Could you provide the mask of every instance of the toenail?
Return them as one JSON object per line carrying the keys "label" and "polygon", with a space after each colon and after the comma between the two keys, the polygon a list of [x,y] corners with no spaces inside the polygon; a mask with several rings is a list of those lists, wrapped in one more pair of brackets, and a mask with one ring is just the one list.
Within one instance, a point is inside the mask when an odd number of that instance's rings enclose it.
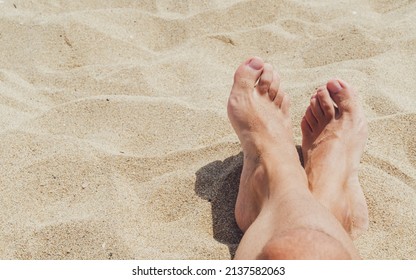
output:
{"label": "toenail", "polygon": [[261,60],[257,58],[252,58],[249,62],[249,66],[254,69],[256,70],[260,70],[263,66],[263,64]]}
{"label": "toenail", "polygon": [[330,88],[332,89],[330,90],[333,90],[333,93],[337,93],[341,91],[343,89],[339,82],[335,80],[336,81],[333,81],[332,85],[334,86]]}

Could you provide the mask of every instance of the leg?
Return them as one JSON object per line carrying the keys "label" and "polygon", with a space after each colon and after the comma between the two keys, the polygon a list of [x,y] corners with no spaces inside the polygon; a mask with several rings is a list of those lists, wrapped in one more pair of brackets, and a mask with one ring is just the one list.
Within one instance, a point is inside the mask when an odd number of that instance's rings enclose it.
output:
{"label": "leg", "polygon": [[236,206],[236,220],[244,234],[236,254],[236,259],[273,258],[358,258],[357,253],[348,234],[331,212],[315,199],[309,190],[307,178],[298,158],[293,139],[288,96],[279,89],[279,77],[270,65],[257,58],[253,58],[240,65],[235,74],[234,83],[228,102],[228,114],[232,125],[240,139],[244,154],[244,163]]}
{"label": "leg", "polygon": [[340,80],[330,80],[325,87],[320,88],[312,97],[310,103],[301,124],[303,137],[302,150],[305,163],[305,169],[308,176],[309,186],[315,198],[333,213],[348,232],[355,238],[368,228],[368,214],[367,205],[358,178],[358,171],[360,160],[367,137],[367,125],[363,111],[353,90],[344,82]]}

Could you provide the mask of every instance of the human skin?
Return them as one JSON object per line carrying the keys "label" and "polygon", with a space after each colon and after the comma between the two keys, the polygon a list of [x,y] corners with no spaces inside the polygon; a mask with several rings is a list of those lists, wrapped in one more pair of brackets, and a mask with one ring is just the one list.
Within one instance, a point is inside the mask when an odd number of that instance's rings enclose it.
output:
{"label": "human skin", "polygon": [[[304,143],[303,151],[306,161],[306,171],[301,165],[295,147],[289,110],[290,106],[289,96],[280,89],[280,77],[270,64],[265,63],[261,58],[253,57],[242,63],[236,71],[227,109],[230,121],[240,140],[244,155],[244,162],[235,212],[237,224],[244,233],[235,256],[236,259],[355,259],[360,257],[352,242],[351,233],[354,226],[353,220],[359,220],[359,232],[365,228],[365,215],[355,217],[364,202],[360,186],[353,180],[358,179],[356,158],[360,158],[364,143],[356,151],[353,144],[346,150],[339,142],[349,135],[343,130],[354,128],[357,133],[367,131],[356,127],[366,122],[356,120],[364,119],[353,91],[344,82],[336,80],[328,82],[324,97],[331,96],[339,108],[331,115],[325,103],[319,99],[322,94],[318,91],[306,112],[302,124]],[[323,173],[323,177],[316,175],[322,173],[322,166],[339,157],[336,153],[340,149],[344,155],[354,154],[344,159],[345,164],[335,176],[341,175],[345,180],[336,180],[330,177],[325,181],[325,176],[331,176],[331,172]],[[324,114],[325,118],[310,119],[310,114],[315,112]],[[361,141],[365,143],[366,136],[364,132]],[[332,137],[331,130],[336,135],[341,137]],[[329,151],[331,156],[322,156]],[[316,105],[324,107],[318,111]],[[332,197],[335,192],[336,198]]]}

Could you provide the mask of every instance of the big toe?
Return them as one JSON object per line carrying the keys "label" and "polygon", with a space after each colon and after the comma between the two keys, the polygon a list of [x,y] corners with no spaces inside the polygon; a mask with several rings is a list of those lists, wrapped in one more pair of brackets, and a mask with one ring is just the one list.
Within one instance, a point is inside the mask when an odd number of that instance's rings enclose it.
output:
{"label": "big toe", "polygon": [[335,103],[340,111],[341,112],[345,111],[346,112],[350,112],[355,110],[357,106],[356,98],[357,98],[355,93],[353,89],[344,81],[339,79],[333,79],[328,82],[326,86],[330,95],[332,99]]}
{"label": "big toe", "polygon": [[261,75],[264,67],[264,61],[258,57],[254,57],[247,60],[239,66],[235,73],[234,80],[233,91],[239,92],[248,90],[252,91],[257,82]]}

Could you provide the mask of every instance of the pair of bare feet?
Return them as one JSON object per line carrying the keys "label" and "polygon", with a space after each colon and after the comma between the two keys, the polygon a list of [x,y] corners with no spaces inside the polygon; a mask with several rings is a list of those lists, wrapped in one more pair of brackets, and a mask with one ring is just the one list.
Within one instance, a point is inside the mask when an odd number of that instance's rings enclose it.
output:
{"label": "pair of bare feet", "polygon": [[[312,97],[301,123],[303,137],[302,148],[304,167],[302,167],[295,147],[289,110],[290,104],[288,95],[281,90],[279,74],[267,63],[255,56],[241,64],[235,73],[234,82],[228,102],[228,116],[240,140],[244,155],[244,162],[235,212],[237,224],[245,234],[235,257],[242,258],[254,258],[264,256],[264,251],[276,250],[296,250],[296,244],[303,244],[302,236],[309,236],[308,230],[324,234],[322,243],[327,236],[348,253],[336,256],[351,258],[359,256],[348,239],[354,239],[368,227],[367,205],[358,178],[358,168],[367,137],[367,126],[364,114],[356,94],[347,83],[341,80],[331,80],[323,87],[319,88]],[[278,248],[279,238],[289,238],[298,235],[288,248]],[[320,253],[307,252],[298,258],[331,258]],[[296,254],[285,255],[281,253],[278,257],[297,258]]]}

